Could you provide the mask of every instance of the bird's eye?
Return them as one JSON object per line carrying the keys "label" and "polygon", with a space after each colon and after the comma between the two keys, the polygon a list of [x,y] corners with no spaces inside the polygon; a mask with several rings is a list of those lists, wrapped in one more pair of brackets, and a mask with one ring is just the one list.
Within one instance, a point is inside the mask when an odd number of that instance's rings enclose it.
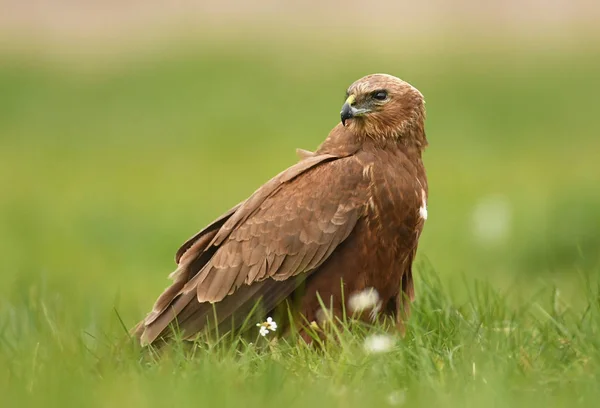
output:
{"label": "bird's eye", "polygon": [[382,101],[386,99],[388,95],[386,91],[384,90],[379,90],[372,93],[372,96],[374,99]]}

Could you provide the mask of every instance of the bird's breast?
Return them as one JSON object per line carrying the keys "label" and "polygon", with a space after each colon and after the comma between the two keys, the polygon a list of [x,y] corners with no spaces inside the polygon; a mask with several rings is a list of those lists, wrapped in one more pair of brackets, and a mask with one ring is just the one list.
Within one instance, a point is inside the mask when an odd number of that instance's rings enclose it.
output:
{"label": "bird's breast", "polygon": [[365,209],[365,219],[371,235],[379,248],[394,252],[398,251],[403,252],[414,247],[422,229],[426,214],[426,199],[427,195],[426,182],[423,178],[416,164],[405,161],[389,161],[378,162],[374,161],[364,167],[363,176],[367,178],[369,187]]}

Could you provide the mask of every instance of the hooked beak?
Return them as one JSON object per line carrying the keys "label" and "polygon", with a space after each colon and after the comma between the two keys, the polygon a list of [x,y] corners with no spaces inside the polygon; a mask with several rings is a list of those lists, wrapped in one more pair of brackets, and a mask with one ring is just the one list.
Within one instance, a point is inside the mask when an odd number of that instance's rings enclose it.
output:
{"label": "hooked beak", "polygon": [[354,117],[352,110],[352,108],[348,102],[347,102],[342,106],[341,115],[341,121],[343,125],[344,127],[347,120]]}
{"label": "hooked beak", "polygon": [[367,109],[361,108],[357,108],[353,106],[356,97],[354,95],[350,95],[347,99],[345,103],[343,104],[341,112],[340,111],[342,125],[344,126],[347,120],[361,115],[370,111]]}

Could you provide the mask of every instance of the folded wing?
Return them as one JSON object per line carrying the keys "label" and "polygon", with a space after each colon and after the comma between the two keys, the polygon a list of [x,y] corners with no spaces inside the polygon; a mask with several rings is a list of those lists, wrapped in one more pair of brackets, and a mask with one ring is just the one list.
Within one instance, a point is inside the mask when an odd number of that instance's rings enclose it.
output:
{"label": "folded wing", "polygon": [[363,212],[368,187],[362,173],[362,166],[353,156],[339,157],[328,155],[316,155],[305,159],[270,180],[246,200],[215,221],[183,245],[177,254],[178,269],[171,275],[175,282],[159,298],[152,311],[136,330],[143,343],[150,343],[163,334],[170,323],[175,320],[186,338],[192,337],[204,327],[215,311],[219,323],[234,321],[238,325],[259,299],[266,310],[270,310],[290,295],[309,274],[318,272],[318,268],[350,234]]}

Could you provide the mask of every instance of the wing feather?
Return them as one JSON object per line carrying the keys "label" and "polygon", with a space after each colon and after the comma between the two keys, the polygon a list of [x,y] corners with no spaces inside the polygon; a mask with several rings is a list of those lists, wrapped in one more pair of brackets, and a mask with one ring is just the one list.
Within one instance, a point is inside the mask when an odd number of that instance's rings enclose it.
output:
{"label": "wing feather", "polygon": [[[180,327],[183,322],[189,335],[204,328],[203,317],[207,312],[203,305],[216,302],[220,310],[226,311],[218,318],[222,322],[237,315],[259,296],[268,296],[270,306],[285,299],[307,276],[326,260],[336,247],[348,237],[355,225],[367,200],[367,185],[362,173],[362,166],[352,156],[341,158],[329,155],[310,156],[272,179],[250,197],[186,242],[175,256],[180,262],[177,275],[181,279],[165,292],[159,309],[154,310],[152,320],[145,320],[146,341],[151,342],[164,331],[169,322],[176,318]],[[244,289],[258,285],[268,289]],[[284,284],[263,284],[276,281]],[[236,298],[240,302],[237,306],[233,303]],[[157,325],[149,331],[151,324]],[[192,265],[197,269],[188,270]]]}

